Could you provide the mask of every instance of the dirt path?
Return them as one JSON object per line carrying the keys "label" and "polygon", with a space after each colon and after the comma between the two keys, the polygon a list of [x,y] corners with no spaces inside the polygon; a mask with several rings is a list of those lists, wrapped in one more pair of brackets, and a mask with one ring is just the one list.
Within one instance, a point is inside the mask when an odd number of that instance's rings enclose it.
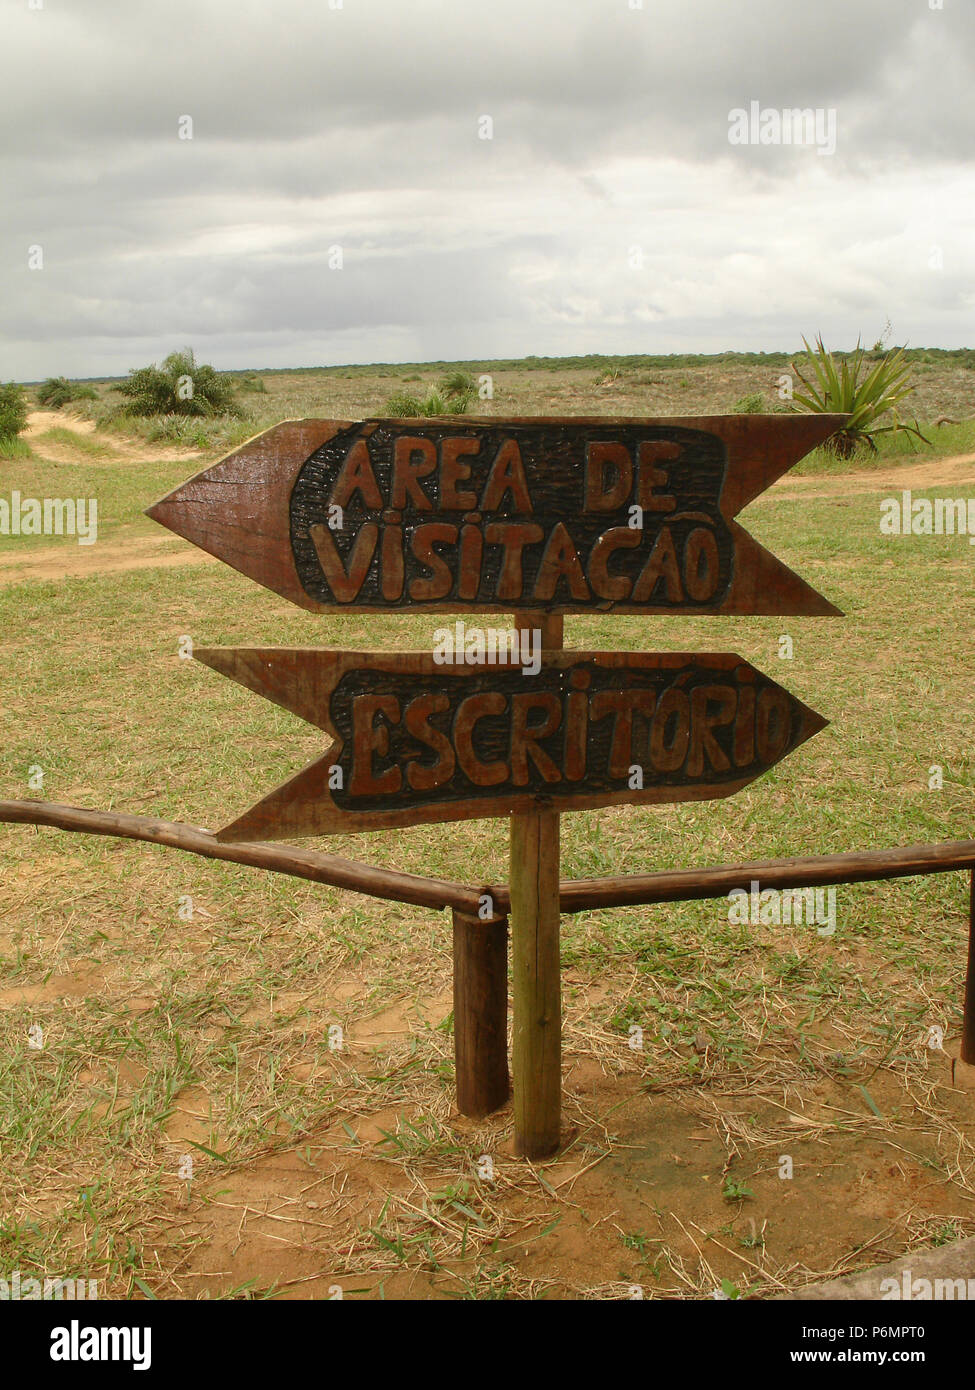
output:
{"label": "dirt path", "polygon": [[807,477],[786,476],[775,483],[776,489],[801,491],[804,496],[814,498],[826,498],[866,492],[877,492],[889,489],[920,489],[933,487],[962,488],[975,485],[975,455],[971,453],[881,469],[869,470],[834,476],[815,475]]}
{"label": "dirt path", "polygon": [[[39,410],[29,414],[23,437],[28,440],[35,455],[43,459],[60,463],[96,462],[111,463],[137,463],[190,461],[200,456],[201,450],[146,442],[136,437],[97,432],[95,422],[58,411]],[[62,441],[51,441],[46,438],[48,432],[56,428],[79,436],[91,437],[98,434],[98,442],[105,450],[104,458],[93,460],[90,454],[78,452]]]}
{"label": "dirt path", "polygon": [[23,433],[27,437],[35,437],[52,428],[61,428],[80,435],[88,435],[95,432],[95,422],[56,411],[40,410],[29,413],[27,425]]}
{"label": "dirt path", "polygon": [[199,563],[218,563],[207,553],[173,540],[169,535],[133,537],[129,540],[91,546],[81,546],[71,543],[52,545],[30,551],[9,550],[0,554],[0,587],[15,585],[29,580],[46,581],[147,568],[171,567]]}

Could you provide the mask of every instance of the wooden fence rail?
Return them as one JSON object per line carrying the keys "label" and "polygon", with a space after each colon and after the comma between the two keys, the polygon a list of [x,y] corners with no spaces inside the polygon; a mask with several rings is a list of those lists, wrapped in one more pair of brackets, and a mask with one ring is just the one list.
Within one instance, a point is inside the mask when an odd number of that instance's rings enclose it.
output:
{"label": "wooden fence rail", "polygon": [[[0,822],[42,825],[68,831],[149,841],[206,857],[290,875],[372,896],[437,909],[452,908],[454,932],[455,1001],[455,1047],[457,1051],[458,1099],[464,1113],[482,1116],[505,1102],[508,1085],[506,1046],[507,980],[507,921],[511,900],[507,885],[475,887],[378,867],[336,856],[279,844],[222,843],[206,830],[147,817],[83,809],[32,800],[0,801]],[[803,888],[970,870],[968,962],[960,1055],[964,1062],[975,1065],[975,839],[875,850],[605,878],[560,881],[560,912],[726,897],[734,888],[748,891],[754,881],[763,889]],[[490,898],[491,916],[481,920],[485,895]],[[495,935],[489,948],[484,933]]]}
{"label": "wooden fence rail", "polygon": [[[68,831],[140,840],[164,845],[199,855],[299,877],[371,896],[439,909],[452,908],[476,915],[483,896],[492,898],[495,918],[507,914],[511,902],[508,885],[472,887],[460,883],[373,866],[339,856],[278,844],[223,843],[201,828],[134,815],[98,811],[32,800],[0,800],[0,822],[43,825]],[[975,839],[870,851],[859,851],[742,864],[560,882],[560,911],[564,914],[604,908],[723,897],[736,888],[748,889],[754,879],[764,888],[811,887],[921,875],[975,868]]]}
{"label": "wooden fence rail", "polygon": [[154,842],[208,858],[223,860],[307,879],[371,896],[439,909],[450,908],[477,913],[480,892],[458,883],[377,867],[330,854],[283,845],[218,842],[209,832],[189,825],[122,813],[96,811],[31,800],[0,801],[0,822],[37,824],[69,831]]}
{"label": "wooden fence rail", "polygon": [[[724,897],[734,889],[748,889],[752,881],[758,881],[762,889],[811,887],[939,873],[975,867],[975,841],[965,840],[872,851],[857,851],[801,858],[791,858],[720,867],[661,871],[645,874],[584,880],[565,880],[560,883],[560,910],[566,914],[598,908]],[[503,909],[507,901],[505,888],[495,890],[497,904]]]}

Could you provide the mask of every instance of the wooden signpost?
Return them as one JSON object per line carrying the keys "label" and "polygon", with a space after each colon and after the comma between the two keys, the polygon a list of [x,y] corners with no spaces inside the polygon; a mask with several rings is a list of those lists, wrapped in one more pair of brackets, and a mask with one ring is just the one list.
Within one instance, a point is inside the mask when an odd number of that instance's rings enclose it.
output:
{"label": "wooden signpost", "polygon": [[506,612],[510,611],[836,615],[835,607],[764,549],[733,520],[738,512],[843,423],[845,416],[738,416],[693,419],[434,420],[306,421],[280,424],[174,491],[148,511],[156,520],[291,601],[313,611]]}
{"label": "wooden signpost", "polygon": [[[323,729],[332,741],[319,758],[217,834],[233,843],[510,815],[515,1150],[535,1160],[558,1148],[560,1119],[559,812],[612,804],[711,799],[735,793],[825,726],[826,721],[734,654],[563,651],[563,613],[836,615],[838,610],[756,542],[733,518],[804,454],[842,426],[846,416],[743,416],[694,419],[440,419],[288,422],[264,434],[160,500],[148,514],[277,593],[311,611],[514,612],[518,639],[489,645],[459,629],[452,652],[366,653],[266,648],[196,649],[201,661]],[[455,1020],[458,1102],[464,1113],[484,1115],[507,1101],[505,916],[491,910],[481,919],[454,910]]]}
{"label": "wooden signpost", "polygon": [[292,649],[194,649],[195,658],[326,731],[334,741],[323,755],[216,836],[223,841],[256,841],[506,815],[542,809],[571,810],[621,803],[657,803],[725,797],[744,787],[827,723],[735,654],[643,654],[551,650],[540,654],[537,675],[510,659],[490,665],[442,664],[423,653],[378,654]]}

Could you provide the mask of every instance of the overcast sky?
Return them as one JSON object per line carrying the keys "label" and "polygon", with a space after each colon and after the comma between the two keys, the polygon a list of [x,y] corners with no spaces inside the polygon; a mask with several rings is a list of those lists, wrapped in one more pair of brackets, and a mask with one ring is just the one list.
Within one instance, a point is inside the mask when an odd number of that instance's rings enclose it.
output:
{"label": "overcast sky", "polygon": [[[971,346],[975,331],[975,0],[833,0],[461,0],[0,0],[3,39],[0,379],[120,374],[186,344],[220,368],[591,353],[796,349],[804,332],[841,348],[878,337],[889,317],[895,341],[921,346]],[[731,111],[818,109],[825,138],[817,144],[730,144]]]}

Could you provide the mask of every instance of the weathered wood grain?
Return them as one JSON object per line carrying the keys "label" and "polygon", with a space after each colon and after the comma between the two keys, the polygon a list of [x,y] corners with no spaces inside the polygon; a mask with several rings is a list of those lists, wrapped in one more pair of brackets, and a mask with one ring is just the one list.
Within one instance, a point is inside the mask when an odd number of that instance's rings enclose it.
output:
{"label": "weathered wood grain", "polygon": [[[512,814],[510,822],[510,916],[512,939],[513,1059],[514,1085],[514,1144],[516,1154],[534,1160],[546,1159],[559,1148],[561,1111],[561,993],[559,883],[560,849],[560,818],[558,809],[541,808]],[[553,660],[565,660],[569,654],[562,651],[563,617],[553,616],[541,619],[542,649],[554,654]],[[517,624],[539,621],[537,614],[515,614]]]}
{"label": "weathered wood grain", "polygon": [[[975,839],[874,850],[859,850],[819,856],[797,857],[740,864],[562,881],[560,885],[560,910],[564,913],[582,912],[601,908],[720,898],[737,889],[748,890],[752,882],[759,882],[762,888],[787,889],[886,880],[975,868]],[[492,894],[497,912],[507,911],[511,893],[505,885],[481,889]]]}
{"label": "weathered wood grain", "polygon": [[507,1055],[507,1009],[508,989],[507,954],[508,924],[505,918],[486,920],[454,909],[452,916],[453,948],[453,1025],[457,1106],[462,1114],[477,1118],[493,1113],[508,1101],[511,1089]]}
{"label": "weathered wood grain", "polygon": [[362,653],[296,649],[195,648],[195,658],[325,730],[335,742],[321,756],[217,834],[221,840],[264,840],[539,811],[711,799],[732,795],[824,727],[826,721],[735,654],[543,652],[537,676],[511,663],[481,666],[439,664],[427,653]]}
{"label": "weathered wood grain", "polygon": [[226,861],[334,886],[373,897],[438,909],[449,908],[476,913],[483,892],[458,883],[393,870],[303,848],[258,843],[242,844],[221,843],[206,829],[118,812],[99,811],[31,800],[0,801],[0,822],[47,826],[73,832],[145,841],[170,847],[210,859]]}
{"label": "weathered wood grain", "polygon": [[526,608],[549,612],[707,613],[836,615],[837,609],[750,537],[733,517],[805,454],[843,425],[846,416],[797,415],[634,418],[439,419],[287,422],[250,442],[149,508],[150,516],[279,594],[309,610],[487,612]]}
{"label": "weathered wood grain", "polygon": [[[511,892],[506,884],[482,884],[477,887],[390,870],[290,845],[221,843],[208,830],[125,813],[100,811],[32,800],[4,800],[0,802],[0,823],[46,826],[70,832],[124,838],[171,846],[203,857],[255,867],[337,886],[354,892],[437,908],[453,907],[475,915],[484,894],[492,897],[497,915],[509,913]],[[560,881],[560,911],[567,914],[615,906],[634,906],[725,897],[734,888],[748,889],[753,879],[770,888],[811,887],[947,873],[975,869],[975,839],[843,853],[589,879]]]}
{"label": "weathered wood grain", "polygon": [[310,600],[297,575],[290,545],[290,523],[286,503],[293,482],[296,459],[305,460],[347,423],[320,419],[283,422],[249,441],[218,463],[196,475],[146,511],[147,515],[260,584],[300,606],[317,611],[322,606]]}

